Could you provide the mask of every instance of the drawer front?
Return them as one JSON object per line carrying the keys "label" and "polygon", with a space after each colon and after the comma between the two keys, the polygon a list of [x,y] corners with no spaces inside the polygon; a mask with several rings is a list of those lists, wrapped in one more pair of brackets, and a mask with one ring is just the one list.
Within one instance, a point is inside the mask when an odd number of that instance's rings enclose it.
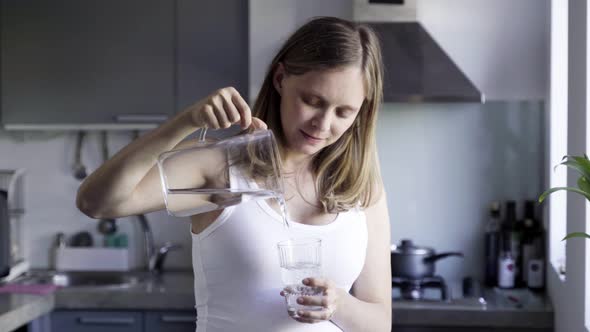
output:
{"label": "drawer front", "polygon": [[143,316],[141,312],[129,311],[56,311],[51,314],[51,323],[52,331],[67,332],[102,332],[106,331],[113,332],[143,332]]}
{"label": "drawer front", "polygon": [[195,332],[196,326],[196,314],[194,310],[188,311],[154,311],[146,312],[145,317],[145,332],[161,332],[165,331],[184,332]]}

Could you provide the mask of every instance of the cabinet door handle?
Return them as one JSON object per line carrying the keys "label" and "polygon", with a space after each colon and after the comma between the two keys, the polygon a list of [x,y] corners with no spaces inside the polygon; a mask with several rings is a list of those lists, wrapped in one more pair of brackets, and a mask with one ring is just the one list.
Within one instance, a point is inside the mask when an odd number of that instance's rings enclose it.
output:
{"label": "cabinet door handle", "polygon": [[135,319],[131,317],[122,317],[118,318],[114,317],[106,317],[102,318],[98,317],[79,317],[78,319],[81,324],[90,325],[131,325],[135,323]]}
{"label": "cabinet door handle", "polygon": [[163,122],[167,120],[168,116],[164,114],[120,114],[114,116],[116,122],[123,123],[146,123]]}
{"label": "cabinet door handle", "polygon": [[196,321],[196,317],[192,316],[178,316],[168,315],[165,315],[161,316],[161,321],[167,323],[193,323]]}

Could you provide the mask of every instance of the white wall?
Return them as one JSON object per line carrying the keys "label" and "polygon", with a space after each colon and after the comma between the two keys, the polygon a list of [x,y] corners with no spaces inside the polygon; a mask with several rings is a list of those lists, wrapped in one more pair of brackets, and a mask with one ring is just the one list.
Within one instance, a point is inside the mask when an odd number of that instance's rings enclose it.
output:
{"label": "white wall", "polygon": [[316,16],[335,16],[348,19],[352,18],[353,5],[352,0],[324,0],[320,1],[312,0],[252,0],[249,2],[250,8],[250,80],[250,101],[254,101],[261,86],[268,67],[274,56],[290,33],[310,18]]}
{"label": "white wall", "polygon": [[548,0],[441,0],[437,1],[419,0],[417,11],[418,19],[438,43],[451,57],[461,69],[486,96],[487,100],[543,100],[546,95],[548,76],[548,37],[549,21]]}

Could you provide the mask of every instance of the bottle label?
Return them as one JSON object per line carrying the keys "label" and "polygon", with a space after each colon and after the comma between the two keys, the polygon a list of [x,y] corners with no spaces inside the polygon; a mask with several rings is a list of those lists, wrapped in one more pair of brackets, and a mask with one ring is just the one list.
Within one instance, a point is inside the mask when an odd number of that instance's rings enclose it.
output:
{"label": "bottle label", "polygon": [[528,269],[527,267],[528,273],[527,286],[530,288],[540,288],[544,287],[544,264],[543,260],[539,259],[530,259],[528,265]]}
{"label": "bottle label", "polygon": [[516,268],[514,259],[511,257],[501,257],[498,261],[498,286],[502,288],[513,288],[515,280],[515,270]]}

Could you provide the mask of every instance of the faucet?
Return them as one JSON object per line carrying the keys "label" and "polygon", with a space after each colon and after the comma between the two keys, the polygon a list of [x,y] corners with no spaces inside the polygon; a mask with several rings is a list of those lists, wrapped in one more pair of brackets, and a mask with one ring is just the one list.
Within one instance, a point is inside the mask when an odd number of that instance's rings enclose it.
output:
{"label": "faucet", "polygon": [[144,251],[147,271],[156,274],[161,274],[163,271],[163,265],[169,251],[182,248],[182,245],[167,242],[156,250],[154,242],[153,232],[152,232],[147,219],[144,214],[139,214],[137,216],[144,235]]}

